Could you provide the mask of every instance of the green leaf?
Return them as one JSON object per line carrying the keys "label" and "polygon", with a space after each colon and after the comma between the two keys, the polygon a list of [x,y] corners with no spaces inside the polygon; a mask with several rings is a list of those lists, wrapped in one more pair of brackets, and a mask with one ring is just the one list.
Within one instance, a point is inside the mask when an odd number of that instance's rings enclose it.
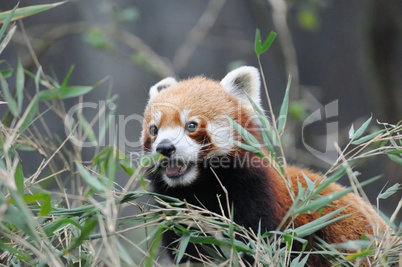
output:
{"label": "green leaf", "polygon": [[17,117],[19,114],[17,104],[10,92],[9,89],[8,83],[7,82],[4,78],[4,77],[0,75],[0,83],[2,87],[3,94],[9,108],[9,109],[14,116]]}
{"label": "green leaf", "polygon": [[116,247],[119,254],[120,258],[130,266],[135,266],[135,264],[132,259],[130,255],[124,247],[120,242],[118,239],[113,240],[115,241]]}
{"label": "green leaf", "polygon": [[335,171],[337,172],[332,173],[332,175],[323,179],[318,185],[312,196],[313,197],[317,196],[320,192],[326,188],[331,184],[336,182],[337,181],[347,173],[347,170],[345,166],[341,165],[339,170]]}
{"label": "green leaf", "polygon": [[8,44],[9,43],[17,28],[16,25],[12,25],[8,32],[7,33],[7,34],[1,42],[0,45],[0,54],[1,54]]}
{"label": "green leaf", "polygon": [[249,132],[239,124],[231,118],[229,116],[225,115],[225,116],[230,123],[233,128],[240,134],[242,138],[246,143],[247,144],[253,147],[259,151],[260,149],[259,150],[260,145],[257,139]]}
{"label": "green leaf", "polygon": [[375,138],[377,136],[385,132],[385,129],[383,129],[362,137],[358,139],[352,141],[352,144],[355,145],[359,145],[366,142],[371,140]]}
{"label": "green leaf", "polygon": [[355,133],[354,126],[353,124],[352,124],[348,134],[349,138],[349,139],[353,139]]}
{"label": "green leaf", "polygon": [[369,119],[364,122],[360,128],[355,131],[352,137],[352,139],[358,139],[364,132],[366,130],[372,119],[372,117],[369,118]]}
{"label": "green leaf", "polygon": [[9,68],[1,70],[0,69],[0,74],[6,79],[12,76],[13,74],[13,69]]}
{"label": "green leaf", "polygon": [[255,42],[254,44],[255,52],[258,57],[262,54],[266,52],[270,47],[275,39],[277,34],[275,32],[271,31],[268,36],[265,40],[263,44],[262,43],[261,38],[261,34],[259,29],[256,29]]}
{"label": "green leaf", "polygon": [[22,196],[23,200],[27,203],[42,202],[42,203],[39,214],[42,217],[46,216],[51,210],[51,196],[48,194],[34,194],[32,195],[24,195]]}
{"label": "green leaf", "polygon": [[380,194],[379,194],[377,198],[380,199],[386,199],[397,192],[398,191],[402,189],[401,185],[398,183],[396,183],[396,184],[387,189],[386,191]]}
{"label": "green leaf", "polygon": [[14,13],[18,6],[18,4],[10,11],[9,11],[8,15],[4,18],[3,25],[0,30],[0,39],[2,38],[9,25],[10,22],[14,14]]}
{"label": "green leaf", "polygon": [[336,210],[323,216],[319,217],[319,218],[314,220],[295,229],[294,230],[297,234],[297,236],[302,238],[310,235],[329,225],[333,223],[349,216],[351,215],[349,214],[344,215],[334,218],[334,217],[343,211],[346,207],[342,207],[342,208]]}
{"label": "green leaf", "polygon": [[67,87],[68,82],[74,69],[74,65],[72,65],[69,70],[60,87],[63,88]]}
{"label": "green leaf", "polygon": [[[80,122],[83,129],[83,132],[84,136],[86,136],[91,143],[93,145],[97,146],[98,144],[98,142],[94,131],[89,123],[82,114],[80,111],[78,114],[79,123]],[[84,139],[85,140],[87,138],[84,138]]]}
{"label": "green leaf", "polygon": [[314,183],[302,170],[302,175],[304,179],[306,182],[308,190],[313,191],[316,185],[316,181],[317,182],[315,179]]}
{"label": "green leaf", "polygon": [[151,236],[154,236],[154,238],[153,242],[152,242],[148,252],[148,256],[145,261],[145,267],[153,267],[154,265],[154,261],[155,261],[158,254],[158,250],[162,239],[162,233],[164,229],[164,225],[162,224],[158,224],[158,225],[154,231],[154,234]]}
{"label": "green leaf", "polygon": [[402,165],[402,157],[395,155],[391,154],[387,154],[387,155],[391,160],[400,165]]}
{"label": "green leaf", "polygon": [[33,121],[37,111],[39,107],[39,101],[37,96],[35,96],[31,101],[28,106],[20,120],[19,131],[21,133],[23,133],[29,126]]}
{"label": "green leaf", "polygon": [[83,179],[93,188],[98,191],[105,191],[107,190],[106,186],[95,177],[91,175],[89,171],[82,165],[78,162],[75,162],[77,168]]}
{"label": "green leaf", "polygon": [[278,142],[276,134],[271,124],[263,112],[247,94],[247,96],[254,110],[257,114],[260,121],[262,125],[263,130],[262,132],[264,138],[264,133],[268,139],[272,141],[272,143],[270,142],[265,143],[267,140],[264,139],[264,144],[269,146],[268,151],[272,151],[273,152],[272,144],[275,145],[273,146],[278,146],[279,142]]}
{"label": "green leaf", "polygon": [[76,239],[75,239],[73,244],[72,245],[68,250],[70,252],[79,246],[85,241],[86,241],[88,237],[92,231],[97,225],[98,224],[98,220],[94,218],[91,218],[87,219],[83,227],[82,228],[80,236]]}
{"label": "green leaf", "polygon": [[282,134],[284,130],[286,123],[288,110],[289,102],[289,93],[291,85],[291,76],[289,76],[287,85],[284,98],[282,104],[280,111],[280,115],[278,119],[278,130],[279,134]]}
{"label": "green leaf", "polygon": [[153,153],[141,157],[140,160],[140,166],[143,167],[149,167],[154,165],[164,156],[158,153]]}
{"label": "green leaf", "polygon": [[16,186],[19,193],[22,195],[24,194],[24,176],[22,166],[20,163],[17,166],[14,177]]}
{"label": "green leaf", "polygon": [[[32,262],[32,260],[28,254],[20,249],[17,249],[13,247],[7,245],[0,241],[0,251],[5,252],[3,251],[8,251],[12,256],[22,261],[28,262]],[[20,265],[16,265],[14,266],[18,266]],[[5,264],[4,266],[6,266]]]}
{"label": "green leaf", "polygon": [[[346,188],[346,189],[332,193],[327,195],[321,196],[315,200],[310,201],[306,206],[300,208],[295,211],[295,214],[301,214],[309,211],[313,211],[313,212],[321,209],[325,207],[330,203],[336,200],[353,191],[353,187],[351,187]],[[380,178],[380,176],[375,176],[377,177],[372,178],[360,183],[359,186],[363,187],[364,186]]]}
{"label": "green leaf", "polygon": [[20,60],[18,62],[16,77],[16,89],[17,101],[18,113],[21,113],[23,101],[23,97],[24,85],[25,81],[24,70]]}
{"label": "green leaf", "polygon": [[0,14],[0,23],[1,23],[5,22],[10,15],[10,13],[14,12],[11,17],[12,21],[27,17],[36,14],[50,9],[65,3],[66,1],[61,1],[63,2],[59,2],[51,4],[36,5],[27,7],[19,8],[15,10],[2,12]]}
{"label": "green leaf", "polygon": [[298,256],[293,259],[289,267],[295,267],[306,266],[306,264],[310,254],[308,254],[302,259],[301,260],[301,256],[305,255],[302,253],[301,253]]}
{"label": "green leaf", "polygon": [[3,222],[7,222],[14,226],[18,228],[32,237],[34,237],[36,232],[32,231],[33,227],[31,227],[32,222],[30,221],[24,220],[30,217],[23,216],[22,218],[21,213],[22,212],[13,205],[8,205],[5,213],[3,216],[2,220]]}
{"label": "green leaf", "polygon": [[43,228],[45,232],[48,236],[52,234],[59,229],[65,226],[71,224],[78,228],[76,229],[82,230],[82,227],[78,222],[71,218],[61,218],[46,224]]}
{"label": "green leaf", "polygon": [[179,251],[177,257],[177,262],[180,262],[183,257],[186,250],[191,237],[190,234],[184,234],[180,240]]}
{"label": "green leaf", "polygon": [[40,100],[45,101],[55,99],[64,99],[77,97],[85,94],[91,91],[94,87],[90,86],[69,86],[65,87],[62,87],[39,92],[39,96]]}
{"label": "green leaf", "polygon": [[258,56],[262,55],[261,54],[261,34],[259,29],[257,27],[256,32],[254,45],[255,53]]}
{"label": "green leaf", "polygon": [[35,83],[35,86],[36,92],[38,95],[39,91],[40,87],[39,87],[42,70],[42,68],[40,65],[34,79]]}
{"label": "green leaf", "polygon": [[[9,13],[5,18],[4,21],[3,25],[0,30],[0,40],[2,39],[4,34],[9,27],[10,22],[12,17],[13,17],[15,11],[18,6],[18,3]],[[12,25],[9,30],[7,34],[1,42],[0,45],[0,55],[11,39],[11,38],[15,32],[16,28],[16,26],[14,25]]]}
{"label": "green leaf", "polygon": [[261,151],[259,149],[249,145],[243,143],[237,140],[232,140],[232,141],[234,145],[239,147],[247,151],[252,152],[252,153],[257,154],[261,153]]}
{"label": "green leaf", "polygon": [[391,149],[393,150],[389,150],[383,151],[387,154],[392,154],[397,155],[401,154],[402,156],[402,149]]}

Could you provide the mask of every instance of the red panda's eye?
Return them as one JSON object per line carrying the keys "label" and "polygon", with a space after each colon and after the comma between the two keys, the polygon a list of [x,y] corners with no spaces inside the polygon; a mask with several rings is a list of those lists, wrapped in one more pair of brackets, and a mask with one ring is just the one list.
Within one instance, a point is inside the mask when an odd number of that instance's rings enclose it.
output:
{"label": "red panda's eye", "polygon": [[185,126],[185,130],[189,132],[193,132],[196,131],[196,130],[198,126],[199,125],[195,122],[191,121],[192,122],[187,122]]}
{"label": "red panda's eye", "polygon": [[155,125],[151,125],[149,128],[149,131],[152,136],[156,136],[158,133],[158,129]]}

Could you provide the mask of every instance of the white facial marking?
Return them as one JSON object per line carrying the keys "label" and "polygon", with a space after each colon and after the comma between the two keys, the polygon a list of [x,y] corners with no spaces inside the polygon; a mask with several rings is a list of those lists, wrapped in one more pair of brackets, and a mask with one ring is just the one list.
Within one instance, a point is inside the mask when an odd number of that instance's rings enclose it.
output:
{"label": "white facial marking", "polygon": [[159,125],[162,117],[162,112],[158,111],[154,111],[152,115],[153,115],[153,122],[152,120],[153,124],[155,124],[157,126]]}
{"label": "white facial marking", "polygon": [[234,145],[232,141],[234,137],[233,134],[233,130],[228,121],[223,121],[219,122],[212,122],[208,124],[208,132],[215,145],[219,148],[215,151],[211,153],[210,152],[210,156],[220,156],[227,155],[233,149]]}
{"label": "white facial marking", "polygon": [[186,125],[185,124],[188,120],[189,113],[192,111],[188,109],[184,109],[180,114],[180,118],[182,125]]}
{"label": "white facial marking", "polygon": [[175,147],[176,151],[173,155],[171,159],[174,160],[180,160],[186,163],[190,163],[191,166],[188,165],[188,170],[181,177],[173,178],[168,177],[166,173],[162,173],[162,177],[168,186],[173,187],[181,185],[187,185],[192,183],[196,179],[198,172],[196,164],[198,160],[198,154],[201,148],[200,144],[194,141],[193,139],[186,135],[184,128],[179,126],[175,127],[159,129],[157,137],[152,147],[153,152],[156,152],[156,148],[161,141],[167,139],[171,141]]}

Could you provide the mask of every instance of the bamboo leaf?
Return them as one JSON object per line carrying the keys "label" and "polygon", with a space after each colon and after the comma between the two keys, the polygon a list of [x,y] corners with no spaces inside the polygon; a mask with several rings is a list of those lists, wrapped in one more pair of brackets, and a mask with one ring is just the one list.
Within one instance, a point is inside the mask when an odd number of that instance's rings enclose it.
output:
{"label": "bamboo leaf", "polygon": [[32,260],[28,254],[20,249],[17,249],[11,246],[7,245],[0,241],[0,251],[5,252],[3,251],[7,251],[14,256],[20,260],[27,262],[31,262]]}
{"label": "bamboo leaf", "polygon": [[87,219],[83,227],[82,228],[80,236],[76,239],[75,239],[73,244],[72,245],[68,250],[70,252],[82,244],[88,237],[92,231],[97,225],[98,224],[98,220],[94,218],[91,218]]}
{"label": "bamboo leaf", "polygon": [[96,177],[92,176],[88,170],[82,165],[78,162],[75,162],[77,168],[83,179],[93,188],[98,191],[106,191],[107,189],[103,183],[99,181]]}
{"label": "bamboo leaf", "polygon": [[273,152],[272,143],[274,146],[278,146],[278,141],[276,137],[276,134],[271,124],[266,117],[264,113],[255,103],[251,98],[252,97],[247,96],[255,112],[256,112],[259,119],[262,125],[262,129],[263,138],[265,134],[267,138],[273,142],[267,142],[266,144],[264,139],[264,143],[271,147],[268,150]]}
{"label": "bamboo leaf", "polygon": [[135,264],[132,259],[130,255],[124,247],[117,238],[115,241],[116,243],[116,247],[119,254],[120,258],[130,266],[134,266]]}
{"label": "bamboo leaf", "polygon": [[159,224],[156,228],[154,232],[154,239],[149,249],[148,256],[145,261],[145,267],[150,267],[154,266],[154,261],[156,258],[158,253],[158,249],[160,245],[162,238],[162,234],[164,227],[164,225],[163,224]]}
{"label": "bamboo leaf", "polygon": [[34,118],[39,107],[39,101],[36,95],[31,101],[28,106],[24,113],[19,122],[19,125],[16,127],[18,128],[20,133],[23,133],[29,126],[34,120]]}
{"label": "bamboo leaf", "polygon": [[[79,122],[80,122],[83,129],[83,133],[85,137],[86,136],[91,143],[93,145],[97,146],[98,144],[98,143],[95,132],[93,131],[92,127],[82,114],[82,113],[79,112],[78,115]],[[87,138],[83,138],[84,141]]]}
{"label": "bamboo leaf", "polygon": [[295,267],[306,266],[306,264],[310,254],[308,254],[303,258],[301,260],[301,256],[305,255],[302,253],[300,253],[297,257],[293,259],[289,267]]}
{"label": "bamboo leaf", "polygon": [[47,235],[49,236],[50,235],[59,229],[60,229],[66,225],[70,225],[68,224],[74,225],[77,229],[82,230],[82,226],[76,221],[72,218],[61,218],[47,224],[43,227],[46,234]]}
{"label": "bamboo leaf", "polygon": [[9,87],[7,82],[4,78],[4,77],[0,75],[0,83],[2,87],[3,94],[9,108],[9,109],[14,116],[16,117],[19,115],[18,110],[17,104],[9,90]]}
{"label": "bamboo leaf", "polygon": [[2,38],[8,27],[10,22],[11,22],[11,20],[14,15],[14,13],[18,6],[18,4],[10,11],[9,12],[7,16],[5,16],[2,27],[1,26],[0,33],[0,39]]}
{"label": "bamboo leaf", "polygon": [[13,13],[11,17],[11,21],[17,20],[23,18],[42,12],[51,9],[67,2],[68,1],[61,1],[63,2],[59,2],[51,4],[47,4],[37,5],[14,9],[16,10],[1,12],[0,15],[0,23],[4,23],[13,11]]}
{"label": "bamboo leaf", "polygon": [[266,52],[270,47],[274,41],[276,37],[277,34],[275,32],[271,31],[268,36],[265,40],[264,43],[262,43],[260,30],[256,28],[256,32],[254,46],[255,52],[258,57],[262,54]]}
{"label": "bamboo leaf", "polygon": [[402,165],[402,157],[395,155],[391,154],[387,154],[387,155],[391,160],[400,165]]}
{"label": "bamboo leaf", "polygon": [[342,219],[351,215],[348,214],[334,218],[337,215],[343,211],[346,207],[342,207],[342,208],[336,210],[310,222],[299,227],[293,230],[297,233],[297,236],[302,238],[312,234],[325,227],[332,223]]}
{"label": "bamboo leaf", "polygon": [[57,99],[64,99],[77,97],[85,94],[91,91],[94,87],[92,86],[66,86],[68,87],[63,87],[52,89],[47,90],[45,91],[41,91],[39,94],[39,99],[43,101]]}
{"label": "bamboo leaf", "polygon": [[17,103],[18,113],[21,113],[23,101],[23,95],[25,79],[23,67],[21,62],[19,59],[18,63],[16,75],[16,89]]}
{"label": "bamboo leaf", "polygon": [[358,139],[364,132],[366,130],[372,119],[372,117],[369,118],[369,119],[364,122],[360,128],[355,131],[352,137],[352,139]]}
{"label": "bamboo leaf", "polygon": [[0,54],[1,54],[8,44],[9,43],[17,28],[16,25],[12,25],[6,36],[4,38],[0,44]]}
{"label": "bamboo leaf", "polygon": [[348,133],[349,139],[353,139],[355,133],[354,126],[353,124],[352,124],[350,129]]}
{"label": "bamboo leaf", "polygon": [[262,55],[261,54],[261,45],[262,47],[261,40],[261,34],[259,29],[257,27],[256,32],[254,45],[255,53],[258,56]]}
{"label": "bamboo leaf", "polygon": [[259,150],[260,145],[257,139],[249,132],[239,124],[231,118],[229,116],[225,115],[225,116],[228,120],[233,128],[240,134],[242,138],[246,143],[247,144]]}
{"label": "bamboo leaf", "polygon": [[[330,203],[336,200],[353,191],[353,187],[351,187],[346,188],[346,189],[329,194],[324,196],[320,196],[317,200],[313,200],[309,202],[306,206],[302,207],[295,211],[295,214],[301,214],[310,211],[316,211],[326,206]],[[377,176],[360,183],[359,186],[363,187],[364,186],[380,178],[380,176]]]}
{"label": "bamboo leaf", "polygon": [[386,191],[380,194],[379,194],[377,198],[380,199],[386,199],[397,192],[398,191],[402,189],[401,185],[398,183],[396,183],[396,184],[387,189]]}
{"label": "bamboo leaf", "polygon": [[69,80],[74,69],[74,65],[72,65],[69,70],[61,85],[61,88],[63,88],[67,86]]}
{"label": "bamboo leaf", "polygon": [[46,216],[51,210],[51,196],[48,194],[35,194],[31,195],[24,195],[22,196],[23,200],[27,203],[42,202],[39,214],[42,217]]}
{"label": "bamboo leaf", "polygon": [[180,262],[183,257],[189,243],[190,239],[190,234],[184,234],[180,240],[179,251],[177,257],[177,262]]}
{"label": "bamboo leaf", "polygon": [[278,119],[278,130],[279,134],[282,134],[284,130],[286,123],[288,111],[289,103],[289,93],[291,85],[291,76],[289,76],[287,85],[284,98],[282,104],[280,111],[280,115]]}
{"label": "bamboo leaf", "polygon": [[22,196],[24,193],[24,176],[22,166],[20,163],[17,166],[14,176],[15,182],[18,191]]}
{"label": "bamboo leaf", "polygon": [[352,144],[355,145],[359,145],[366,142],[371,140],[375,138],[377,136],[385,132],[385,129],[383,129],[362,137],[358,139],[352,141]]}

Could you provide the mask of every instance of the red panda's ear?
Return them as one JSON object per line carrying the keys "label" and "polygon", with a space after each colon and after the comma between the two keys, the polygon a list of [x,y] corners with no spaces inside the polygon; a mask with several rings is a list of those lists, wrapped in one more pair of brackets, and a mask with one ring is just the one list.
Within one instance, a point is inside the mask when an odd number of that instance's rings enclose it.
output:
{"label": "red panda's ear", "polygon": [[150,88],[149,94],[150,98],[151,99],[158,94],[159,94],[159,92],[176,84],[177,84],[177,82],[174,78],[170,77],[169,77],[162,80]]}
{"label": "red panda's ear", "polygon": [[225,90],[232,95],[239,99],[243,104],[247,105],[251,105],[249,100],[247,96],[249,96],[262,110],[260,95],[260,75],[258,69],[248,66],[244,66],[234,70],[230,72],[222,79],[220,83]]}

